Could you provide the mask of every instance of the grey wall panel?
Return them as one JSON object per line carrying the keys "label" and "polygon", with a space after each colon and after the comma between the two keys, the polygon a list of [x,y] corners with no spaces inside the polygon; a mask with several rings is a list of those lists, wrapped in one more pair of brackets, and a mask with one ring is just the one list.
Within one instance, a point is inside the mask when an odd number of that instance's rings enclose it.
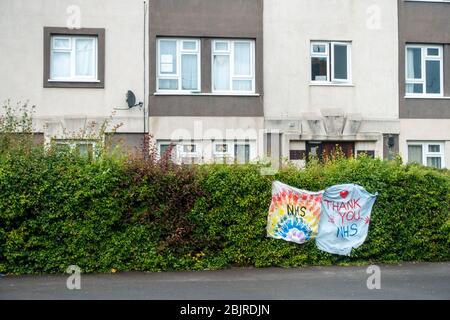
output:
{"label": "grey wall panel", "polygon": [[399,8],[398,12],[399,17],[399,118],[450,119],[450,99],[405,99],[405,45],[409,43],[438,44],[444,44],[444,97],[450,97],[450,3],[420,2],[415,2],[402,0],[398,0]]}
{"label": "grey wall panel", "polygon": [[[150,52],[149,107],[149,116],[264,116],[262,99],[263,83],[263,0],[156,0],[151,2],[150,9],[150,34],[149,48]],[[262,96],[256,97],[222,96],[189,96],[183,95],[155,96],[156,86],[156,38],[165,36],[170,37],[196,37],[201,38],[201,85],[202,93],[211,93],[211,38],[243,38],[255,40],[255,91]]]}

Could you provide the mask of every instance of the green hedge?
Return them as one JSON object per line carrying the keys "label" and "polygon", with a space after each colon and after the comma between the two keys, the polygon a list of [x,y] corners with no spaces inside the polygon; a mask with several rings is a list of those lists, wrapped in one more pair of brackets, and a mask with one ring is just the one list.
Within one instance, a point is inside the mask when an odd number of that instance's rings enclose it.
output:
{"label": "green hedge", "polygon": [[[165,160],[156,162],[151,159],[119,159],[103,156],[92,162],[71,152],[47,152],[37,149],[0,155],[0,273],[47,273],[64,272],[69,265],[76,264],[85,272],[108,272],[112,269],[158,271],[162,270],[215,269],[233,266],[291,266],[408,261],[449,261],[450,227],[449,218],[450,196],[450,176],[448,171],[432,169],[414,165],[403,165],[398,161],[387,162],[363,157],[356,159],[339,159],[322,164],[312,162],[305,171],[287,167],[273,176],[261,176],[259,165],[232,165],[176,166]],[[371,224],[366,242],[349,257],[336,256],[317,250],[314,241],[302,245],[266,238],[265,229],[268,209],[271,198],[271,182],[275,179],[303,189],[318,190],[340,183],[356,183],[379,195],[373,209]]]}

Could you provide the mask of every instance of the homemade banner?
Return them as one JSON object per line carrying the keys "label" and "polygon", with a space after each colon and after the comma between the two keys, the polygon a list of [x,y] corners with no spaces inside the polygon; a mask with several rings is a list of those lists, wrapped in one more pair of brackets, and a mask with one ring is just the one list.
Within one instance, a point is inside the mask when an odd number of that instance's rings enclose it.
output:
{"label": "homemade banner", "polygon": [[272,200],[269,211],[267,227],[267,236],[277,239],[280,239],[301,244],[315,237],[317,234],[321,208],[321,200],[323,191],[317,192],[310,192],[292,187],[277,181],[272,182]]}
{"label": "homemade banner", "polygon": [[366,239],[368,232],[372,207],[378,194],[371,194],[362,187],[355,184],[343,184],[341,185],[336,185],[326,189],[323,195],[322,200],[321,218],[319,224],[318,234],[316,238],[316,244],[319,249],[330,253],[344,255],[350,255],[351,250],[360,246]]}

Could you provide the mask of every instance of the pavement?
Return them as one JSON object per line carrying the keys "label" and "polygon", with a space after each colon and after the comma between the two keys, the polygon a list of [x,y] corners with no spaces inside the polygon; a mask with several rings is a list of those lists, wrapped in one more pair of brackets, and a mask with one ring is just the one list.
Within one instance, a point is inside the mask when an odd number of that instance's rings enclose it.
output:
{"label": "pavement", "polygon": [[81,274],[80,289],[68,289],[66,283],[69,275],[31,275],[15,276],[7,275],[0,278],[0,300],[9,299],[51,300],[56,299],[88,299],[177,300],[249,300],[346,299],[439,299],[450,300],[450,261],[441,263],[408,263],[385,265],[378,265],[380,269],[380,288],[369,289],[367,283],[376,285],[375,274],[367,272],[367,266],[343,266],[288,268],[238,268],[216,271],[166,272],[157,273],[141,272],[129,272],[109,274]]}

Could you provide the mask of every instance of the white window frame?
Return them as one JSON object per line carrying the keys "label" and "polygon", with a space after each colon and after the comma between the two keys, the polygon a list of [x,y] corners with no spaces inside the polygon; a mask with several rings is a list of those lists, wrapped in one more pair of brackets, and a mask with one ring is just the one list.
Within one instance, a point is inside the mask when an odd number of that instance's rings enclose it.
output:
{"label": "white window frame", "polygon": [[[249,140],[245,139],[225,140],[219,139],[210,140],[206,139],[200,140],[191,140],[187,139],[174,141],[163,139],[161,140],[157,140],[157,150],[158,154],[156,158],[160,159],[161,150],[161,146],[172,144],[173,146],[171,157],[172,160],[180,164],[186,159],[195,158],[194,164],[202,164],[211,161],[218,163],[222,163],[231,164],[235,162],[235,145],[249,145],[249,163],[255,160],[257,156],[256,152],[257,152],[256,140],[252,139]],[[227,152],[215,152],[215,146],[222,144],[227,144]],[[184,152],[183,148],[186,145],[190,145],[192,144],[196,145],[196,152]],[[226,161],[221,161],[226,158]],[[185,162],[188,164],[191,162]]]}
{"label": "white window frame", "polygon": [[172,156],[176,151],[176,144],[169,141],[162,140],[157,142],[157,158],[160,159],[161,155],[161,147],[164,145],[168,145],[169,147],[172,143],[173,146],[172,151]]}
{"label": "white window frame", "polygon": [[[430,157],[440,157],[441,159],[441,168],[445,168],[445,157],[444,142],[422,141],[408,141],[407,146],[421,146],[422,148],[422,160],[421,164],[425,166],[427,166],[427,158]],[[439,145],[440,147],[440,152],[429,152],[429,146],[431,145]],[[410,162],[409,155],[408,153],[408,162]]]}
{"label": "white window frame", "polygon": [[[60,81],[67,82],[101,82],[98,78],[98,36],[83,36],[75,35],[77,36],[67,35],[52,35],[50,41],[50,72],[48,81],[51,82]],[[80,76],[76,76],[76,41],[80,39],[84,40],[87,39],[94,39],[94,74],[92,77]],[[70,53],[70,77],[52,77],[53,59],[54,52],[63,52]],[[54,48],[55,40],[59,39],[64,40],[69,40],[69,48]]]}
{"label": "white window frame", "polygon": [[[429,45],[411,44],[407,44],[405,47],[405,96],[410,97],[443,97],[444,92],[444,71],[443,66],[444,62],[443,55],[443,45]],[[440,61],[440,93],[426,93],[426,61]],[[421,49],[421,79],[408,78],[408,48],[417,48]],[[422,84],[423,88],[423,93],[406,93],[406,84]],[[439,49],[439,56],[429,56],[426,49]]]}
{"label": "white window frame", "polygon": [[68,145],[71,150],[75,150],[78,144],[79,145],[92,145],[92,157],[95,158],[98,150],[97,151],[98,145],[98,141],[94,140],[84,139],[55,139],[53,140],[56,145]]}
{"label": "white window frame", "polygon": [[[330,55],[329,50],[330,52],[330,43],[328,42],[311,42],[310,47],[310,56],[311,54],[310,61],[310,81],[314,83],[330,83]],[[321,80],[312,80],[312,58],[326,58],[327,64],[326,71],[327,71],[326,75],[326,79],[325,81]],[[325,52],[314,52],[313,49],[315,45],[320,46],[325,46]]]}
{"label": "white window frame", "polygon": [[[212,93],[219,94],[233,94],[237,95],[242,94],[242,95],[255,93],[255,41],[248,39],[212,39],[211,58],[211,89]],[[230,82],[229,86],[230,90],[214,90],[214,55],[228,55],[230,60]],[[250,75],[234,75],[234,48],[236,43],[249,43],[251,52],[250,57]],[[251,90],[247,91],[239,90],[233,90],[233,80],[250,80],[252,84]],[[216,50],[216,43],[228,43],[228,50]]]}
{"label": "white window frame", "polygon": [[[169,93],[196,93],[201,92],[201,44],[200,39],[196,38],[157,38],[157,57],[156,88],[156,92]],[[185,90],[182,89],[182,61],[181,57],[186,54],[193,55],[197,55],[197,90],[193,90],[189,89]],[[161,41],[176,41],[176,63],[177,67],[176,74],[165,74],[161,73],[160,66],[161,66],[160,59],[160,45]],[[168,89],[159,89],[159,80],[178,80],[178,87],[176,90]],[[183,42],[192,42],[196,42],[196,49],[183,49]]]}
{"label": "white window frame", "polygon": [[94,149],[96,147],[98,143],[96,140],[82,139],[54,139],[55,144],[68,145],[72,148],[74,148],[78,145],[83,144],[92,144]]}
{"label": "white window frame", "polygon": [[[182,142],[178,143],[176,148],[177,150],[176,158],[178,163],[181,164],[190,164],[191,162],[186,163],[182,160],[187,159],[193,159],[192,163],[195,164],[201,164],[203,160],[202,154],[202,148],[203,144],[202,141],[180,141]],[[191,152],[185,152],[183,147],[187,145],[195,145],[195,150],[197,151]]]}
{"label": "white window frame", "polygon": [[248,146],[249,150],[249,157],[248,162],[240,163],[243,164],[247,164],[251,162],[252,160],[252,146],[249,140],[236,140],[233,145],[233,159],[236,163],[237,162],[237,158],[235,152],[236,146]]}
{"label": "white window frame", "polygon": [[[177,153],[180,158],[189,157],[201,157],[202,153],[202,142],[194,141],[192,142],[188,141],[184,141],[179,143],[178,143],[176,147],[177,149]],[[185,152],[183,147],[188,145],[194,145],[195,147],[195,151],[191,152]]]}
{"label": "white window frame", "polygon": [[[352,84],[352,42],[334,41],[310,41],[310,49],[309,74],[310,83],[315,84]],[[336,45],[347,46],[347,79],[343,79],[335,78],[334,73],[334,62],[331,60],[334,59],[334,46]],[[312,80],[312,58],[316,58],[318,57],[323,57],[327,58],[327,70],[326,81],[320,80]],[[324,52],[314,52],[313,49],[315,45],[324,45],[327,50]]]}
{"label": "white window frame", "polygon": [[[331,66],[331,80],[332,82],[341,83],[351,83],[352,79],[351,66],[351,43],[347,42],[332,42],[330,43],[331,49],[331,53],[330,60]],[[335,45],[346,46],[347,50],[347,79],[343,79],[335,78],[334,71],[335,73],[334,66],[334,61],[335,60],[331,61],[334,57]]]}
{"label": "white window frame", "polygon": [[[225,156],[232,157],[234,156],[233,149],[234,151],[234,143],[229,141],[223,141],[219,140],[213,142],[213,156],[216,157],[221,157]],[[227,147],[227,151],[223,152],[217,152],[216,150],[216,146],[218,145],[226,145]]]}

